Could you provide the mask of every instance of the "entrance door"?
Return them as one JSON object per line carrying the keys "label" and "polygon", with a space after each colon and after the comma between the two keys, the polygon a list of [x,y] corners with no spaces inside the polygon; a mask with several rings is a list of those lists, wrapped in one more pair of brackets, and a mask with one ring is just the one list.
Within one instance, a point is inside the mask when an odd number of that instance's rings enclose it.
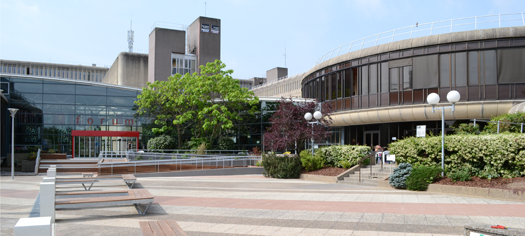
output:
{"label": "entrance door", "polygon": [[380,139],[380,131],[365,131],[364,134],[364,144],[371,147],[371,150],[374,151],[376,145],[380,145],[379,141]]}

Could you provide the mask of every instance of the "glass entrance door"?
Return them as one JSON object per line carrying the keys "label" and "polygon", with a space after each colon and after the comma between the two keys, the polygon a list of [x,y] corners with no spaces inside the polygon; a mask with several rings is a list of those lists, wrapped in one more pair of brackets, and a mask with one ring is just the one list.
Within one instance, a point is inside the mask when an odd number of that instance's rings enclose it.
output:
{"label": "glass entrance door", "polygon": [[364,134],[364,145],[370,146],[372,151],[374,151],[376,145],[380,145],[379,141],[380,139],[380,131],[365,131]]}

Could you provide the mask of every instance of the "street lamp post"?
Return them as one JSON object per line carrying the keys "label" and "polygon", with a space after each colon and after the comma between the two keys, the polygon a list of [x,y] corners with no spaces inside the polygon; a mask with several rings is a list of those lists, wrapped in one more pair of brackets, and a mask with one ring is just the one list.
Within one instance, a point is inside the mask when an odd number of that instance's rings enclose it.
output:
{"label": "street lamp post", "polygon": [[307,112],[304,116],[304,117],[308,122],[308,124],[312,124],[312,136],[311,140],[312,144],[311,147],[312,157],[314,154],[314,136],[313,138],[314,132],[314,128],[313,130],[314,124],[322,124],[318,121],[322,118],[322,114],[320,111],[316,111],[315,113],[314,111],[313,118],[317,119],[315,120],[317,121],[310,122],[311,119],[312,121],[312,114],[309,112]]}
{"label": "street lamp post", "polygon": [[439,103],[440,99],[439,95],[435,93],[432,93],[427,96],[427,101],[431,106],[432,104],[432,112],[435,113],[435,110],[442,110],[441,118],[442,122],[442,173],[441,173],[443,178],[444,176],[444,154],[445,126],[445,109],[451,109],[453,113],[455,110],[455,103],[459,101],[460,99],[460,95],[458,91],[452,90],[447,95],[447,100],[453,105],[451,106],[445,106],[436,108],[435,106]]}
{"label": "street lamp post", "polygon": [[15,115],[19,109],[13,108],[8,108],[9,112],[10,111],[12,118],[12,139],[11,156],[11,179],[14,180],[14,165],[15,167],[14,160],[14,147],[15,149],[14,142],[14,121]]}

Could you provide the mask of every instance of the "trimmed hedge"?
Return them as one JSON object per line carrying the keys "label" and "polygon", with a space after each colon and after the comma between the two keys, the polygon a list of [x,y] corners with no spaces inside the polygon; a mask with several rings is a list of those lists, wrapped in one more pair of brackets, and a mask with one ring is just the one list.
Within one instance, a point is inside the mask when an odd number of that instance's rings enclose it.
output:
{"label": "trimmed hedge", "polygon": [[440,167],[433,167],[421,166],[412,169],[411,173],[406,180],[406,186],[408,190],[424,191],[428,189],[428,185],[439,179],[440,174],[442,170]]}
{"label": "trimmed hedge", "polygon": [[[488,135],[448,135],[445,139],[445,173],[455,173],[466,167],[470,169],[474,175],[482,177],[486,174],[488,166],[503,177],[507,178],[525,176],[525,135],[521,134],[508,134]],[[435,136],[423,138],[410,137],[390,144],[390,154],[396,155],[396,162],[403,163],[409,163],[415,166],[441,166],[441,137]]]}
{"label": "trimmed hedge", "polygon": [[313,153],[316,155],[312,156],[309,150],[302,150],[300,154],[300,159],[305,170],[310,171],[317,170],[323,168],[325,160],[318,154],[320,153]]}
{"label": "trimmed hedge", "polygon": [[264,168],[264,176],[268,177],[277,178],[289,179],[290,178],[299,178],[300,176],[302,167],[300,157],[293,155],[287,156],[289,155],[277,156],[274,152],[269,154],[262,154],[262,164]]}
{"label": "trimmed hedge", "polygon": [[329,146],[321,148],[316,151],[316,156],[319,155],[325,159],[325,165],[335,167],[343,167],[343,162],[347,168],[348,165],[353,166],[357,164],[358,160],[368,155],[371,150],[369,146],[363,146],[345,145],[343,146]]}

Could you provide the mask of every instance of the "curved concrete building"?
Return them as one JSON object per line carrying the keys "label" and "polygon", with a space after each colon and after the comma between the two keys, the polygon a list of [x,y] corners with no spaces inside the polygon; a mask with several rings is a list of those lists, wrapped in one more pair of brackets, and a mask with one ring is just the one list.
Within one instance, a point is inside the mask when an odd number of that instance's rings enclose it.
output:
{"label": "curved concrete building", "polygon": [[414,136],[417,125],[426,125],[427,132],[439,133],[441,126],[441,112],[432,113],[432,106],[427,103],[426,98],[429,93],[437,93],[441,98],[442,105],[448,105],[446,96],[449,91],[456,90],[460,93],[461,99],[456,105],[456,112],[446,110],[447,132],[454,123],[468,122],[473,119],[488,120],[492,117],[506,113],[514,106],[525,101],[525,26],[457,32],[409,39],[374,46],[344,54],[322,62],[304,74],[301,83],[303,97],[331,103],[335,111],[332,115],[334,125],[339,132],[335,134],[332,142],[349,144],[386,145],[393,140],[408,136]]}

